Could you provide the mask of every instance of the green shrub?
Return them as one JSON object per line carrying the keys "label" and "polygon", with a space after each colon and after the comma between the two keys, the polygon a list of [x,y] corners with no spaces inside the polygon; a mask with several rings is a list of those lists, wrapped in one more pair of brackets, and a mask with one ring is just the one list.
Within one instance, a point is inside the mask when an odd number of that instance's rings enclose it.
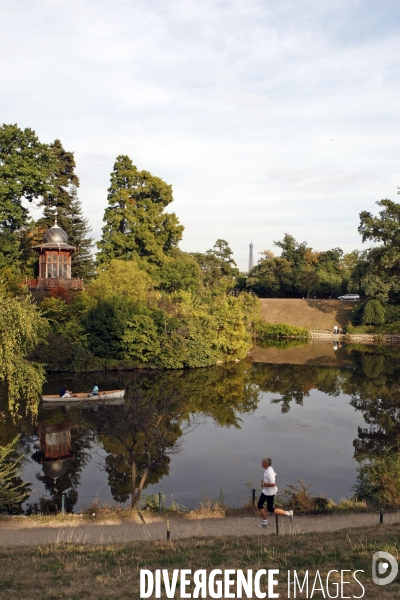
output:
{"label": "green shrub", "polygon": [[384,325],[386,318],[386,313],[385,309],[382,305],[378,300],[370,300],[363,306],[362,319],[362,324],[367,325]]}
{"label": "green shrub", "polygon": [[353,326],[357,326],[362,324],[362,319],[363,311],[365,304],[366,303],[358,303],[360,304],[356,304],[351,313],[351,322]]}
{"label": "green shrub", "polygon": [[20,436],[17,436],[11,443],[6,446],[0,446],[0,511],[8,512],[21,505],[24,500],[29,496],[30,492],[29,484],[23,482],[20,476],[20,468],[24,457],[20,456],[16,461],[12,455]]}
{"label": "green shrub", "polygon": [[313,484],[306,485],[303,479],[301,477],[298,482],[301,486],[297,487],[292,485],[288,485],[289,489],[284,491],[289,497],[287,506],[296,513],[311,514],[315,514],[328,512],[329,500],[325,497],[322,496],[318,497],[313,496],[309,491],[310,488]]}
{"label": "green shrub", "polygon": [[400,320],[400,309],[399,305],[395,305],[387,304],[385,307],[386,318],[385,321],[386,324],[398,323]]}
{"label": "green shrub", "polygon": [[267,323],[260,319],[254,320],[253,326],[254,332],[260,341],[266,340],[269,338],[273,338],[277,339],[282,338],[292,338],[305,339],[311,336],[307,329],[286,324],[273,324]]}
{"label": "green shrub", "polygon": [[400,508],[400,452],[389,449],[380,456],[370,461],[365,461],[359,468],[358,482],[355,488],[357,498],[362,499],[372,499],[381,505],[385,505],[394,508]]}

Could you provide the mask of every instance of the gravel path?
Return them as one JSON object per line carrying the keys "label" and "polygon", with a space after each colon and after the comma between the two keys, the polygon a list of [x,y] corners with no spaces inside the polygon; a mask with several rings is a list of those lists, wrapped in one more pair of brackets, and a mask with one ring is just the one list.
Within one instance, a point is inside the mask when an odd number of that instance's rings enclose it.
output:
{"label": "gravel path", "polygon": [[[128,520],[122,522],[102,523],[72,522],[67,525],[55,522],[45,525],[37,526],[34,522],[28,523],[12,521],[0,523],[0,547],[21,546],[33,546],[51,543],[71,543],[102,544],[110,542],[124,542],[159,540],[166,539],[166,517],[153,522],[145,523]],[[187,519],[178,517],[169,519],[172,540],[195,537],[214,537],[258,535],[272,535],[276,533],[275,518],[270,520],[270,529],[258,528],[259,518],[237,518]],[[379,526],[379,513],[374,513],[346,515],[295,517],[291,526],[288,518],[281,517],[279,521],[281,534],[297,534],[309,532],[326,532],[359,527]],[[384,524],[400,523],[400,513],[384,514]]]}

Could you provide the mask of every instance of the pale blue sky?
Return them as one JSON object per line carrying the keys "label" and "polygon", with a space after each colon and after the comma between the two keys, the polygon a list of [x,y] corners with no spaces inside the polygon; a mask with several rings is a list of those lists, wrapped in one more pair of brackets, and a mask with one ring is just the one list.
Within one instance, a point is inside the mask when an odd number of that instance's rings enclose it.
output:
{"label": "pale blue sky", "polygon": [[2,0],[0,10],[1,121],[32,128],[45,143],[59,137],[67,150],[74,150],[81,184],[79,194],[97,240],[100,236],[110,174],[117,154],[128,154],[139,169],[147,169],[173,185],[175,201],[171,206],[185,227],[182,249],[205,251],[219,238],[229,240],[240,268],[247,268],[248,244],[253,239],[255,256],[287,231],[319,250],[340,246],[347,251],[362,245],[357,230],[360,210],[376,211],[375,201],[387,197],[400,201],[395,192],[400,184],[398,131],[400,114],[399,39],[400,9],[399,1],[315,0]]}

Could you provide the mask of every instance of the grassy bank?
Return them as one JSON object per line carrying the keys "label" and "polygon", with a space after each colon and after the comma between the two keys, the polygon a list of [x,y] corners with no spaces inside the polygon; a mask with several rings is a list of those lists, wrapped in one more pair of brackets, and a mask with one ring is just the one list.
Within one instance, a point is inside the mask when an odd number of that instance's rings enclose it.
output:
{"label": "grassy bank", "polygon": [[[377,588],[371,578],[371,560],[374,553],[379,550],[389,551],[399,561],[400,525],[385,526],[357,529],[326,534],[291,535],[279,537],[250,536],[240,539],[232,538],[203,539],[199,538],[174,542],[144,542],[132,544],[108,544],[97,546],[58,544],[33,548],[0,549],[0,599],[15,600],[37,598],[49,600],[62,598],[72,600],[84,598],[95,600],[112,598],[120,600],[139,598],[139,572],[141,568],[153,570],[158,569],[223,569],[279,569],[281,598],[287,598],[287,570],[295,570],[303,577],[307,569],[312,581],[318,569],[323,581],[330,570],[336,569],[365,570],[358,576],[366,591],[364,597],[368,600],[393,600],[399,597],[399,579],[390,585]],[[353,579],[353,584],[346,586],[345,596],[361,596],[362,589]],[[322,598],[321,592],[315,592],[313,598]],[[297,592],[298,599],[307,597]]]}

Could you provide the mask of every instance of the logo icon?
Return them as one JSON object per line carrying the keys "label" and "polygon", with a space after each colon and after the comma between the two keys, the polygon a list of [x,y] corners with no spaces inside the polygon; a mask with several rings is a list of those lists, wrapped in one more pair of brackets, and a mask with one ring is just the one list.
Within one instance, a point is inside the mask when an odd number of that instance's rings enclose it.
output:
{"label": "logo icon", "polygon": [[396,559],[391,554],[387,552],[379,551],[374,554],[372,560],[372,577],[375,584],[380,585],[386,585],[392,582],[396,577],[398,573],[398,565]]}

